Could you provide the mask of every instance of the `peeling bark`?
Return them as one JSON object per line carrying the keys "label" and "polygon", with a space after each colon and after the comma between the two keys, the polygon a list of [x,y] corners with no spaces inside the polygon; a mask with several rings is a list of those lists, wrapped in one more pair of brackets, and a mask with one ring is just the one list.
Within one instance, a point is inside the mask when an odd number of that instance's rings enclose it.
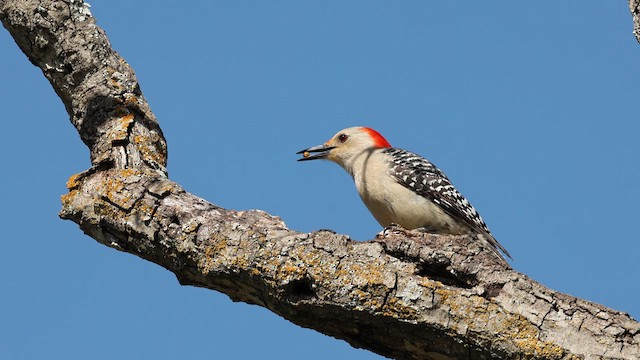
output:
{"label": "peeling bark", "polygon": [[0,19],[25,54],[46,76],[63,102],[74,126],[91,152],[92,168],[69,179],[60,217],[76,222],[86,234],[106,245],[151,261],[175,273],[180,283],[218,290],[232,299],[262,306],[301,326],[311,328],[388,357],[407,359],[533,358],[540,359],[640,359],[640,324],[624,313],[545,288],[528,277],[508,268],[470,236],[443,236],[389,228],[369,242],[354,242],[345,236],[328,231],[301,233],[288,229],[280,219],[261,211],[235,211],[223,209],[191,194],[167,178],[166,170],[166,141],[139,87],[134,71],[112,48],[83,1],[0,0]]}

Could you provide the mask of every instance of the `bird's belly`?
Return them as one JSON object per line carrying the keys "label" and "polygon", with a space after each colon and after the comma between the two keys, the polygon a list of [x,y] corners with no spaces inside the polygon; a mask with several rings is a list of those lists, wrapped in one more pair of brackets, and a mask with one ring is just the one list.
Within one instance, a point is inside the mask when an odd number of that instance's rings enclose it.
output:
{"label": "bird's belly", "polygon": [[373,196],[362,196],[362,200],[379,223],[383,226],[388,226],[392,224],[396,224],[408,229],[424,228],[432,232],[438,233],[457,234],[467,233],[468,229],[464,226],[458,223],[438,206],[426,198],[416,194],[408,189],[397,183],[389,183],[378,191],[369,193]]}

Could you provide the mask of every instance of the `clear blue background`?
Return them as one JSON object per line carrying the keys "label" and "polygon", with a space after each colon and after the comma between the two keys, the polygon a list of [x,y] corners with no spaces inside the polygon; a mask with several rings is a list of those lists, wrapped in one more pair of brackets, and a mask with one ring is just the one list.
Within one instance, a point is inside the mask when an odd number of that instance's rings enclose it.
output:
{"label": "clear blue background", "polygon": [[[420,153],[440,166],[479,210],[498,239],[514,255],[513,267],[551,288],[603,304],[640,318],[638,207],[640,196],[638,93],[640,48],[633,36],[627,1],[451,2],[315,1],[240,1],[188,2],[111,0],[93,2],[91,10],[115,47],[133,67],[167,138],[170,177],[190,191],[226,208],[239,209],[259,208],[282,217],[290,228],[302,231],[330,228],[359,240],[371,239],[380,229],[360,201],[349,176],[329,162],[296,163],[296,151],[323,142],[342,128],[363,124],[381,131],[393,145]],[[2,249],[0,253],[0,359],[163,359],[276,358],[280,359],[377,358],[370,352],[353,349],[344,342],[293,325],[262,308],[233,302],[221,293],[179,285],[172,274],[151,263],[100,245],[85,235],[73,223],[57,217],[68,176],[89,168],[88,150],[79,139],[61,103],[39,70],[30,64],[4,29],[0,31],[0,106],[2,110],[2,138],[0,142]]]}

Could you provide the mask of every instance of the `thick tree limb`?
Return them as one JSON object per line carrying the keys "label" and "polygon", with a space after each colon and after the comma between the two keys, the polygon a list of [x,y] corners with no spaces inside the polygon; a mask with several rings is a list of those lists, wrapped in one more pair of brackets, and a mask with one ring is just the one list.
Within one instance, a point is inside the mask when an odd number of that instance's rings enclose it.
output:
{"label": "thick tree limb", "polygon": [[326,231],[304,234],[288,229],[280,219],[258,210],[242,212],[222,209],[187,192],[166,177],[166,142],[129,66],[111,47],[103,31],[96,24],[83,1],[0,0],[0,19],[32,63],[41,69],[63,102],[79,134],[91,151],[92,168],[68,179],[69,194],[63,195],[61,217],[78,223],[83,231],[101,243],[152,261],[175,273],[180,283],[214,289],[229,295],[232,299],[263,306],[301,326],[308,327],[389,357],[412,359],[525,358],[554,359],[639,359],[640,350],[640,325],[628,315],[545,288],[524,275],[507,268],[470,237],[429,235],[392,228],[370,242],[357,243],[345,236]]}

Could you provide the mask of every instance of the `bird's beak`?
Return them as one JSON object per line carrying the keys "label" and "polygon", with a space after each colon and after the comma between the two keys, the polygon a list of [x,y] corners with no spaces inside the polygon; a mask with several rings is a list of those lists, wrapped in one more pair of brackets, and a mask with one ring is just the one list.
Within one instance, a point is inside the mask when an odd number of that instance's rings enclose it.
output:
{"label": "bird's beak", "polygon": [[297,161],[305,161],[309,160],[322,159],[326,157],[329,153],[336,146],[328,146],[324,144],[305,149],[296,153],[304,156],[301,158]]}

